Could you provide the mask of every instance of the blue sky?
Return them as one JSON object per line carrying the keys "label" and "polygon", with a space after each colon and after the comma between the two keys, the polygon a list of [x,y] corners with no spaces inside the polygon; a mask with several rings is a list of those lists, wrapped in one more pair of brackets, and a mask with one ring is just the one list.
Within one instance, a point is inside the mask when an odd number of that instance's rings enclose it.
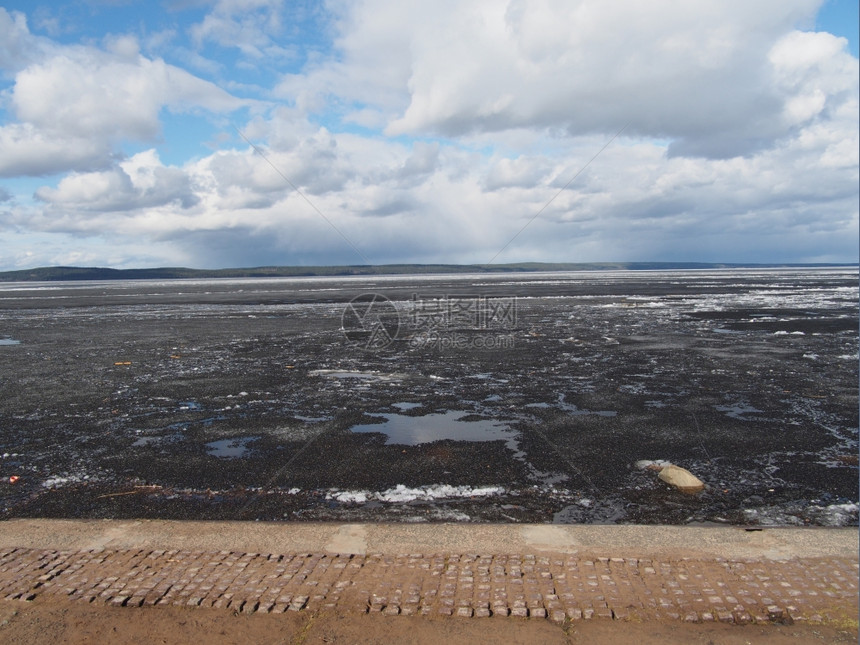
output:
{"label": "blue sky", "polygon": [[37,2],[0,3],[0,270],[49,265],[226,267],[231,266],[421,262],[617,261],[854,262],[858,261],[858,2],[839,0],[703,0],[697,3],[545,0],[453,2],[222,0]]}
{"label": "blue sky", "polygon": [[860,4],[855,0],[826,0],[816,15],[815,30],[828,32],[847,39],[849,44],[849,51],[856,59],[858,55],[858,29],[860,29]]}

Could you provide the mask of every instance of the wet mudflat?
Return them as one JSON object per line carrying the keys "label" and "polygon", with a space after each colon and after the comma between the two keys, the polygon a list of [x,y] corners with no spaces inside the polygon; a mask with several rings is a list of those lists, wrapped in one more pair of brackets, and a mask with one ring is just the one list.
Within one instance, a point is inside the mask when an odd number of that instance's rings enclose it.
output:
{"label": "wet mudflat", "polygon": [[[696,523],[849,525],[858,523],[858,280],[856,269],[796,270],[632,272],[6,284],[0,286],[0,507],[2,516],[304,520]],[[663,460],[687,468],[707,484],[704,492],[691,497],[666,486],[643,462]]]}

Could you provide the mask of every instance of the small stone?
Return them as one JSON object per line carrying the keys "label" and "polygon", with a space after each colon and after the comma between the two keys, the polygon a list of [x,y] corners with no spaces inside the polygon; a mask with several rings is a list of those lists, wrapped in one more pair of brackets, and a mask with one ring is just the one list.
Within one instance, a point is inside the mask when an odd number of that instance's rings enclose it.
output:
{"label": "small stone", "polygon": [[659,479],[674,487],[685,494],[696,494],[702,491],[705,487],[704,483],[689,471],[683,468],[674,465],[670,465],[663,468],[658,475]]}
{"label": "small stone", "polygon": [[753,622],[753,618],[747,611],[743,610],[739,610],[734,612],[735,622],[739,624],[748,624]]}

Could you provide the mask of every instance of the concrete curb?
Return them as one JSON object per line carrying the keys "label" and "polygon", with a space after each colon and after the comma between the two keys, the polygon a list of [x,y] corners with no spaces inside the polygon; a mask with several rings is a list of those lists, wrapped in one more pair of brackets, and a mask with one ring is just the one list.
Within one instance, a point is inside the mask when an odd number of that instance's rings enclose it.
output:
{"label": "concrete curb", "polygon": [[796,558],[816,558],[837,557],[857,560],[860,547],[857,528],[768,528],[749,530],[739,527],[609,525],[371,524],[170,521],[156,520],[82,520],[14,519],[0,523],[0,548],[20,547],[34,549],[86,550],[99,548],[122,549],[171,549],[248,552],[278,554],[303,552],[364,555],[370,553],[402,554],[407,553],[550,553],[570,555],[647,558],[674,557],[785,560]]}

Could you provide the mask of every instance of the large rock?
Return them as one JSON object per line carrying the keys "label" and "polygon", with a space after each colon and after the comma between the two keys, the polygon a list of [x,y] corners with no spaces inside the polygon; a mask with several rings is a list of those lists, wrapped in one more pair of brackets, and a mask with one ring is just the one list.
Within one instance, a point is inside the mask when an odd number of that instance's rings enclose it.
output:
{"label": "large rock", "polygon": [[661,480],[676,488],[680,491],[687,494],[695,494],[701,492],[705,487],[704,483],[689,471],[683,468],[673,465],[668,465],[661,470],[658,476]]}

